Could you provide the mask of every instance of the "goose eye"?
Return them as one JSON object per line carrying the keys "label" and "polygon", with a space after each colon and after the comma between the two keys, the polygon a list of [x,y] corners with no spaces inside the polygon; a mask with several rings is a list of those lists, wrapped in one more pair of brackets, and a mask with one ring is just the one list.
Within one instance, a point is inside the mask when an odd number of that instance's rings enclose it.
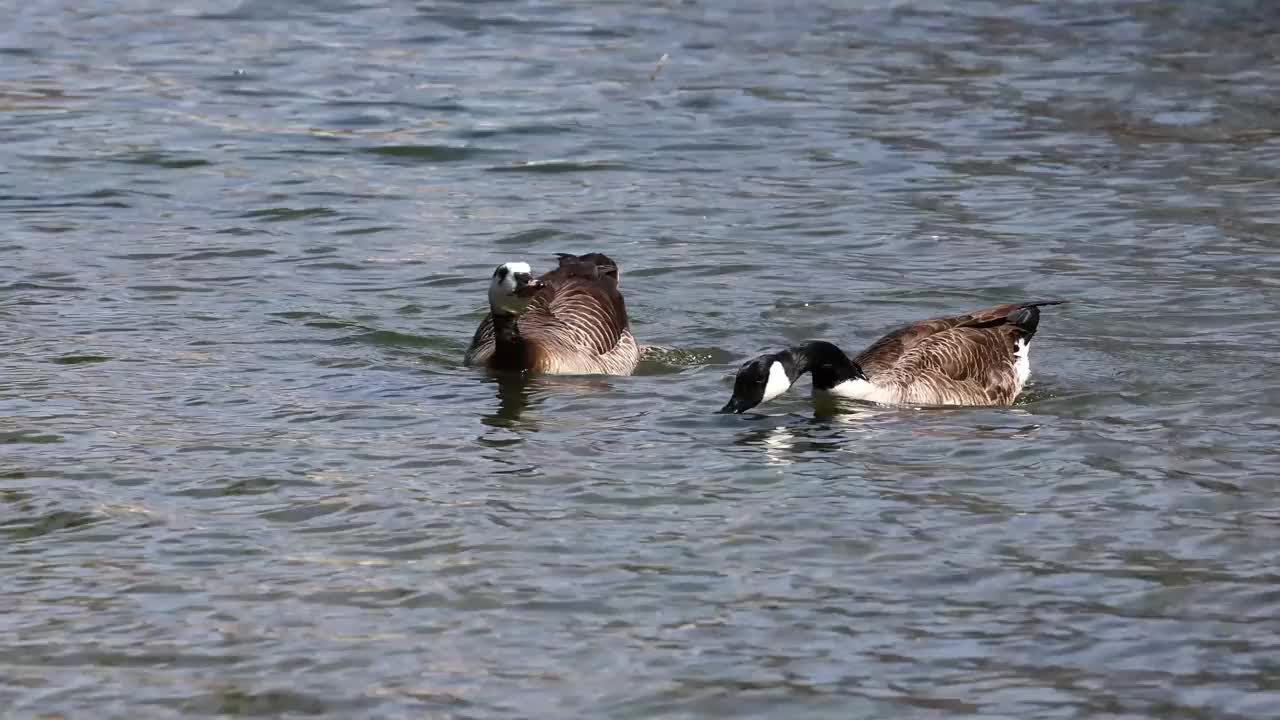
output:
{"label": "goose eye", "polygon": [[496,269],[494,276],[500,280],[504,280],[508,272],[508,268],[504,265]]}

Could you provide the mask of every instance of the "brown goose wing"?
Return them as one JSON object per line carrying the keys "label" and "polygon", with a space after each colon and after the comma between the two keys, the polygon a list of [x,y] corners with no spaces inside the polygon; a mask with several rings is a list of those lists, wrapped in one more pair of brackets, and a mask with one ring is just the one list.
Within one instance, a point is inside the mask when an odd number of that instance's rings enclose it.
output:
{"label": "brown goose wing", "polygon": [[917,322],[891,331],[874,342],[853,359],[872,378],[892,368],[902,356],[927,338],[961,324],[966,316],[938,318]]}
{"label": "brown goose wing", "polygon": [[1029,343],[1037,330],[1041,305],[1059,304],[1060,300],[1001,306],[972,314],[969,320],[920,339],[873,379],[876,383],[896,387],[906,401],[927,404],[1001,405],[1012,403],[1022,386],[1015,367],[1019,342]]}
{"label": "brown goose wing", "polygon": [[614,282],[607,276],[585,277],[580,274],[556,280],[537,296],[520,322],[521,331],[527,338],[571,352],[585,352],[595,355],[603,355],[615,349],[628,327],[625,303]]}
{"label": "brown goose wing", "polygon": [[874,342],[853,359],[872,377],[895,366],[906,353],[926,339],[957,327],[970,326],[980,327],[1004,323],[1010,314],[1021,309],[1060,304],[1066,301],[1055,300],[997,305],[959,315],[929,319],[911,324],[891,331]]}
{"label": "brown goose wing", "polygon": [[960,326],[937,332],[923,339],[898,358],[896,362],[874,378],[877,384],[897,386],[908,401],[929,404],[962,404],[971,405],[1006,404],[1012,401],[1020,389],[1014,365],[1017,340],[1026,338],[1026,333],[1013,323],[987,327]]}
{"label": "brown goose wing", "polygon": [[493,322],[493,317],[491,313],[486,313],[475,332],[471,343],[464,357],[464,364],[471,366],[482,365],[488,362],[494,351],[495,345]]}

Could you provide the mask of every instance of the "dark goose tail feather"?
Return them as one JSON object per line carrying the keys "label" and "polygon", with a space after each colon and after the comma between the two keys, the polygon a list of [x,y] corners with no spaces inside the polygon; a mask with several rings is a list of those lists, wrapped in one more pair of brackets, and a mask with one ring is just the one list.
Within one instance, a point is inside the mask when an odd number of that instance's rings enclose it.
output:
{"label": "dark goose tail feather", "polygon": [[1040,307],[1064,304],[1070,302],[1066,300],[1048,300],[1023,303],[1017,309],[1007,315],[1005,319],[1008,323],[1017,327],[1024,335],[1024,339],[1029,342],[1036,332],[1040,318]]}
{"label": "dark goose tail feather", "polygon": [[585,277],[590,274],[583,272],[583,267],[594,267],[597,274],[604,276],[611,276],[616,282],[619,278],[620,271],[615,261],[603,253],[591,252],[581,255],[576,255],[568,253],[555,253],[558,260],[558,269],[566,270],[572,274],[582,273]]}
{"label": "dark goose tail feather", "polygon": [[1046,300],[1021,303],[1015,309],[1004,316],[989,320],[967,324],[968,327],[981,328],[993,328],[1008,324],[1016,327],[1025,334],[1025,339],[1030,340],[1037,330],[1040,316],[1039,307],[1070,303],[1069,300]]}
{"label": "dark goose tail feather", "polygon": [[1046,306],[1065,304],[1072,302],[1071,300],[1051,300],[1037,301],[1022,303],[1018,306],[1021,308],[1026,308]]}

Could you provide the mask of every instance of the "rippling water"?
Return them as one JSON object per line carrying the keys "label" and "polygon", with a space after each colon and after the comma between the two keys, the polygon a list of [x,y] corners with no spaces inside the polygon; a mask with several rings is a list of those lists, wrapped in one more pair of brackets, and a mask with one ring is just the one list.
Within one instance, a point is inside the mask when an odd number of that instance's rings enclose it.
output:
{"label": "rippling water", "polygon": [[[1280,437],[1280,252],[1280,14],[1270,2],[711,2],[124,2],[0,4],[0,369],[0,706],[14,717],[262,716],[535,718],[761,717],[1257,718],[1278,712]],[[1035,383],[1014,409],[919,411],[814,406],[804,389],[746,416],[716,416],[740,360],[790,341],[822,336],[855,350],[900,321],[1045,296],[1077,300],[1045,312],[1035,353]],[[637,337],[658,347],[636,377],[500,382],[459,366],[496,263],[593,250],[619,258]]]}

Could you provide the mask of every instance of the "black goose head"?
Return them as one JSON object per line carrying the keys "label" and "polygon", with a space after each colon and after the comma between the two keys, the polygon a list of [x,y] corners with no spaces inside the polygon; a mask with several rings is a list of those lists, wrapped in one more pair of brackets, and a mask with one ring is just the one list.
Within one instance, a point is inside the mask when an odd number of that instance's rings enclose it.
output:
{"label": "black goose head", "polygon": [[742,413],[758,405],[786,392],[802,373],[797,365],[796,359],[789,349],[780,352],[761,355],[743,364],[735,377],[733,394],[730,400],[722,409],[722,413]]}
{"label": "black goose head", "polygon": [[824,341],[809,341],[779,352],[762,355],[742,365],[735,379],[733,396],[720,412],[741,413],[784,393],[806,372],[813,372],[815,387],[826,389],[846,380],[864,377],[860,367],[835,345]]}

